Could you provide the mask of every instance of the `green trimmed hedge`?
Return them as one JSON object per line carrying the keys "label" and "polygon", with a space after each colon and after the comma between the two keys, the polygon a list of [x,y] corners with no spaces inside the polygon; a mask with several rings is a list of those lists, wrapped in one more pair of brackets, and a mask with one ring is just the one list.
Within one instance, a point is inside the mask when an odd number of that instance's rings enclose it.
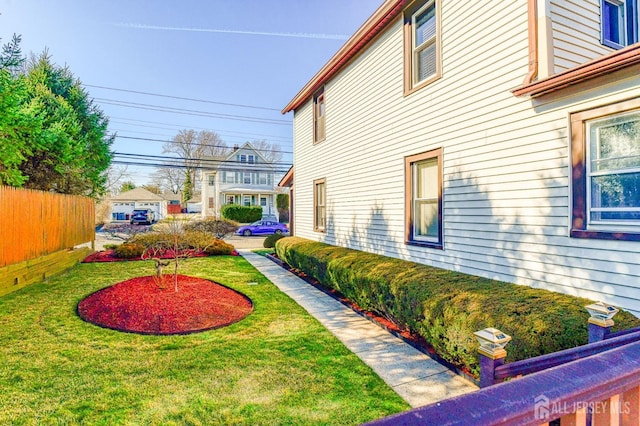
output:
{"label": "green trimmed hedge", "polygon": [[237,222],[242,223],[249,223],[257,221],[262,218],[263,210],[261,206],[244,206],[233,204],[223,205],[221,209],[221,214],[223,218]]}
{"label": "green trimmed hedge", "polygon": [[271,248],[275,247],[276,242],[280,239],[284,238],[286,237],[282,234],[271,234],[264,239],[263,246],[265,248]]}
{"label": "green trimmed hedge", "polygon": [[[478,344],[472,332],[488,327],[495,327],[512,336],[513,340],[507,346],[507,363],[586,344],[588,339],[588,314],[584,308],[593,301],[555,292],[502,282],[374,254],[333,246],[296,237],[287,237],[276,242],[276,252],[283,261],[315,278],[323,285],[338,291],[364,309],[373,311],[422,336],[442,358],[477,375],[479,371],[477,350]],[[640,319],[622,310],[615,318],[615,330],[640,326]]]}

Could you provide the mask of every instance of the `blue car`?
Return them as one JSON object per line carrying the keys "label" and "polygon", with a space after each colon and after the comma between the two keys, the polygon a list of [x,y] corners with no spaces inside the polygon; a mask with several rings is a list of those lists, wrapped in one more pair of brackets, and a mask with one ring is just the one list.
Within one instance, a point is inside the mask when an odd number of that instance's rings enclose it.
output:
{"label": "blue car", "polygon": [[257,235],[276,234],[280,234],[287,233],[288,229],[285,224],[281,224],[275,221],[265,220],[261,220],[253,223],[249,225],[240,226],[236,232],[237,235],[246,236]]}

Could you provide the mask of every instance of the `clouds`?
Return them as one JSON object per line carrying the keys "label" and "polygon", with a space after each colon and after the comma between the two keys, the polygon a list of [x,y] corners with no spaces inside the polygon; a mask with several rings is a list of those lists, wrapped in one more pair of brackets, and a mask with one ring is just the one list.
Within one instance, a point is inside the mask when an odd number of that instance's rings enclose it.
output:
{"label": "clouds", "polygon": [[223,34],[255,35],[260,36],[278,37],[301,38],[336,40],[344,40],[348,39],[348,35],[332,34],[300,33],[280,32],[256,31],[223,29],[201,28],[179,27],[151,25],[136,23],[115,23],[111,25],[123,28],[127,28],[145,30],[176,31],[189,32],[218,33]]}

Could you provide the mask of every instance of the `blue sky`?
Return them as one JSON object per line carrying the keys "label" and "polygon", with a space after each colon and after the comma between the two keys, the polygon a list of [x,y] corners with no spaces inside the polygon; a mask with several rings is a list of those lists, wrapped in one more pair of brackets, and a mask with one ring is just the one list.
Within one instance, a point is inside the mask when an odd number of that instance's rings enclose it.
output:
{"label": "blue sky", "polygon": [[[283,115],[279,112],[301,88],[379,6],[383,0],[94,0],[0,0],[0,36],[4,45],[14,33],[22,35],[22,53],[41,53],[46,47],[55,63],[68,66],[110,118],[110,130],[121,136],[166,140],[184,128],[215,130],[228,145],[261,138],[280,145],[283,151],[292,152],[292,114]],[[116,152],[161,155],[163,142],[118,138],[113,148]],[[145,184],[153,168],[128,167],[137,184]],[[151,105],[204,112],[199,115],[172,113],[150,110]],[[118,89],[210,101],[196,102],[107,89]],[[292,155],[286,152],[282,162],[292,162]],[[138,103],[134,108],[122,106],[122,102]]]}

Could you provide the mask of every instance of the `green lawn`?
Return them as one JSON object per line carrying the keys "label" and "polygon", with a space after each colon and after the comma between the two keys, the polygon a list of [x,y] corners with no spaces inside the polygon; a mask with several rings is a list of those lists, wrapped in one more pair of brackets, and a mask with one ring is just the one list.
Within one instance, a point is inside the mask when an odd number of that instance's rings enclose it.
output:
{"label": "green lawn", "polygon": [[99,289],[135,276],[152,275],[152,262],[134,262],[81,264],[66,273],[0,298],[0,424],[251,424],[356,424],[408,409],[408,405],[363,363],[302,309],[241,258],[225,256],[184,261],[180,273],[211,279],[240,291],[252,299],[255,311],[242,321],[226,328],[182,336],[147,336],[123,333],[97,327],[81,320],[75,313],[77,303],[87,295]]}

